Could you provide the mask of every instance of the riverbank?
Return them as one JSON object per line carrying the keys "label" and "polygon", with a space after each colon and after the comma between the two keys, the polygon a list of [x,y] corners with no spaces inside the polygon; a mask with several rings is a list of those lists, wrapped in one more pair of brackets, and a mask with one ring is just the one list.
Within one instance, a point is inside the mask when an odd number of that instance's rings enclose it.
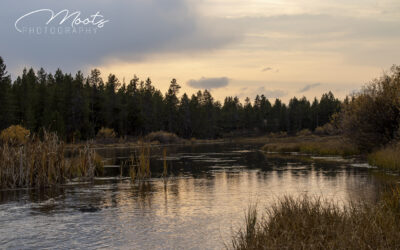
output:
{"label": "riverbank", "polygon": [[275,138],[263,138],[266,142],[262,149],[264,151],[270,153],[283,153],[296,152],[315,155],[326,156],[352,156],[356,155],[364,157],[367,159],[369,164],[383,170],[398,172],[400,171],[400,145],[396,144],[390,145],[380,149],[377,149],[369,153],[360,151],[355,145],[347,139],[341,136],[321,136],[311,135],[309,136],[299,136]]}
{"label": "riverbank", "polygon": [[379,194],[376,203],[368,203],[364,201],[349,203],[343,207],[330,201],[325,201],[320,198],[311,198],[306,196],[297,199],[290,197],[285,197],[272,206],[266,209],[265,214],[259,215],[255,207],[250,207],[245,218],[245,225],[234,235],[230,248],[243,250],[250,249],[386,249],[395,249],[400,247],[400,192],[398,175],[400,168],[400,144],[393,144],[369,153],[364,153],[358,150],[356,146],[344,138],[337,136],[320,137],[312,135],[305,137],[289,137],[268,139],[262,150],[269,153],[283,153],[296,152],[315,155],[338,155],[343,156],[360,155],[366,158],[370,165],[378,167],[377,178],[381,183],[383,191]]}
{"label": "riverbank", "polygon": [[400,217],[399,201],[400,191],[396,189],[385,193],[377,204],[369,204],[364,202],[356,203],[351,203],[344,207],[340,207],[335,203],[317,198],[311,198],[306,196],[296,199],[289,197],[285,197],[266,210],[264,215],[260,216],[254,206],[249,208],[246,216],[245,225],[234,237],[232,241],[232,248],[240,250],[255,249],[397,249],[400,245],[400,226],[398,222]]}
{"label": "riverbank", "polygon": [[268,152],[280,153],[295,152],[325,156],[345,156],[358,155],[361,153],[356,146],[344,138],[340,136],[320,136],[312,135],[310,136],[299,136],[295,137],[275,138],[270,139],[266,143],[262,148],[263,151]]}

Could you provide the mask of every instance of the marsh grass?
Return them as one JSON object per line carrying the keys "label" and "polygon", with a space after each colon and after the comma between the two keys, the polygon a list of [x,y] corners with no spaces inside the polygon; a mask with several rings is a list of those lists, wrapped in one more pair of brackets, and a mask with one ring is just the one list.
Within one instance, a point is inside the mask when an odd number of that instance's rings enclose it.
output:
{"label": "marsh grass", "polygon": [[287,152],[298,152],[310,154],[327,156],[330,155],[336,155],[347,156],[360,154],[360,153],[356,146],[344,139],[339,137],[313,137],[310,139],[308,138],[304,140],[300,138],[293,139],[293,141],[287,140],[278,141],[270,143],[265,144],[261,149],[268,152],[278,152],[282,153]]}
{"label": "marsh grass", "polygon": [[127,161],[123,162],[123,166],[129,167],[129,173],[130,177],[133,182],[137,180],[143,180],[151,178],[150,162],[151,150],[150,144],[142,144],[138,150],[135,154],[130,156],[130,157]]}
{"label": "marsh grass", "polygon": [[392,145],[376,151],[372,153],[368,156],[368,161],[370,165],[376,166],[380,168],[395,171],[400,171],[400,144],[396,144],[398,145]]}
{"label": "marsh grass", "polygon": [[6,142],[0,145],[0,188],[16,188],[27,187],[40,188],[49,187],[65,183],[67,180],[78,177],[85,178],[93,178],[97,170],[101,169],[102,163],[97,154],[88,145],[83,148],[75,149],[70,153],[71,157],[67,158],[67,154],[64,142],[61,141],[56,134],[52,133],[44,132],[42,139],[35,135],[27,139],[27,141],[20,145],[11,144]]}
{"label": "marsh grass", "polygon": [[167,150],[165,147],[163,150],[163,172],[162,176],[165,177],[169,176],[168,175],[167,157]]}
{"label": "marsh grass", "polygon": [[400,193],[398,189],[393,189],[392,193],[388,192],[384,198],[376,205],[365,203],[350,204],[344,207],[318,198],[312,198],[305,196],[297,199],[289,197],[285,197],[267,210],[265,216],[259,217],[257,210],[254,206],[250,207],[246,215],[245,226],[234,235],[231,246],[234,249],[268,249],[396,249],[400,247],[400,229],[399,220],[400,216],[399,203]]}
{"label": "marsh grass", "polygon": [[[129,176],[133,182],[138,181],[143,181],[148,179],[152,177],[151,164],[150,165],[151,153],[151,144],[147,143],[143,143],[138,149],[135,153],[130,156],[129,159],[121,163],[121,168],[129,168]],[[162,172],[156,169],[156,173],[158,173],[164,178],[168,177],[167,151],[167,149],[163,147],[162,153],[163,167]]]}

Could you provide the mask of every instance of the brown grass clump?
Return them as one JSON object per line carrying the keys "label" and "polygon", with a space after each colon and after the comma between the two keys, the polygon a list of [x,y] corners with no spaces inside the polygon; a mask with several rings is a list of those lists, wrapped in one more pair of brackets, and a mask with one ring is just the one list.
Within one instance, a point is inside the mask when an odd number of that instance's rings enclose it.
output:
{"label": "brown grass clump", "polygon": [[312,134],[312,132],[308,129],[304,129],[300,131],[296,134],[299,136],[308,136]]}
{"label": "brown grass clump", "polygon": [[61,141],[56,134],[44,132],[43,139],[41,139],[37,136],[33,136],[21,145],[11,145],[7,143],[0,144],[0,188],[12,188],[29,187],[40,188],[49,187],[64,183],[69,179],[77,177],[92,178],[100,163],[94,151],[87,146],[82,149],[76,149],[71,158],[66,158],[66,151],[64,142]]}
{"label": "brown grass clump", "polygon": [[3,130],[0,134],[0,142],[15,145],[19,145],[24,143],[27,141],[30,134],[30,131],[26,129],[19,125],[13,125]]}
{"label": "brown grass clump", "polygon": [[251,207],[247,214],[245,227],[237,232],[232,241],[232,249],[248,249],[396,249],[400,248],[399,201],[399,194],[397,190],[395,196],[391,195],[385,200],[376,205],[360,204],[353,204],[342,208],[336,204],[318,199],[312,199],[306,196],[298,199],[287,197],[283,198],[275,205],[268,209],[265,217],[259,218],[255,208]]}
{"label": "brown grass clump", "polygon": [[151,142],[157,142],[164,144],[176,144],[181,143],[184,141],[176,135],[176,134],[163,131],[156,131],[158,132],[153,132],[149,134],[145,137],[145,140]]}
{"label": "brown grass clump", "polygon": [[102,139],[112,139],[116,137],[116,133],[115,132],[112,128],[108,128],[102,127],[98,132],[96,136],[97,138]]}
{"label": "brown grass clump", "polygon": [[399,171],[400,169],[400,144],[396,144],[398,145],[387,146],[384,148],[376,151],[370,154],[368,157],[369,164],[377,167],[394,171]]}

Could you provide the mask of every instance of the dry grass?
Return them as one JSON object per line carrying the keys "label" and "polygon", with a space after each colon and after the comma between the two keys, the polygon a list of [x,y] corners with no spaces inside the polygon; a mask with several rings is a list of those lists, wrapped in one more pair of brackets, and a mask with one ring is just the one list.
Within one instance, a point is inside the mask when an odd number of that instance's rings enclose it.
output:
{"label": "dry grass", "polygon": [[65,183],[69,179],[78,177],[91,178],[95,175],[96,170],[100,169],[102,165],[101,161],[94,151],[87,146],[82,149],[75,149],[70,158],[66,158],[65,144],[58,138],[56,134],[45,132],[42,140],[35,136],[29,139],[22,145],[14,145],[7,143],[0,144],[0,188],[15,188],[26,187],[43,188]]}
{"label": "dry grass", "polygon": [[19,145],[25,143],[26,143],[30,134],[30,131],[26,129],[19,125],[13,125],[3,130],[0,134],[0,142],[3,143],[7,143],[13,145]]}
{"label": "dry grass", "polygon": [[176,134],[163,131],[156,131],[158,132],[153,132],[149,134],[145,137],[145,140],[149,142],[154,142],[156,141],[162,144],[175,144],[184,143],[184,140],[178,137]]}
{"label": "dry grass", "polygon": [[297,138],[293,138],[293,140],[286,140],[277,141],[265,144],[262,148],[264,151],[271,152],[298,152],[317,155],[339,155],[343,156],[356,155],[360,153],[356,146],[352,144],[340,137],[310,137],[302,139],[301,137]]}
{"label": "dry grass", "polygon": [[151,153],[150,146],[149,144],[143,144],[135,155],[131,155],[128,161],[122,162],[123,166],[121,167],[125,166],[129,167],[129,174],[133,182],[137,180],[144,180],[150,178],[151,178],[150,161],[150,157]]}
{"label": "dry grass", "polygon": [[365,204],[352,204],[342,208],[336,204],[318,199],[312,199],[308,197],[304,197],[297,199],[286,197],[267,210],[265,217],[259,218],[256,208],[252,207],[248,210],[245,227],[234,236],[231,248],[236,249],[351,249],[398,249],[400,245],[400,229],[399,190],[395,190],[377,205]]}
{"label": "dry grass", "polygon": [[400,169],[400,144],[399,144],[392,146],[388,146],[382,149],[372,153],[368,156],[368,160],[370,165],[376,166],[380,168],[386,169],[394,171],[399,171]]}
{"label": "dry grass", "polygon": [[102,139],[111,139],[116,137],[116,133],[115,132],[112,128],[108,128],[102,127],[98,132],[96,136],[97,138]]}
{"label": "dry grass", "polygon": [[166,177],[167,177],[168,173],[167,158],[167,150],[165,147],[163,150],[163,175],[161,176]]}

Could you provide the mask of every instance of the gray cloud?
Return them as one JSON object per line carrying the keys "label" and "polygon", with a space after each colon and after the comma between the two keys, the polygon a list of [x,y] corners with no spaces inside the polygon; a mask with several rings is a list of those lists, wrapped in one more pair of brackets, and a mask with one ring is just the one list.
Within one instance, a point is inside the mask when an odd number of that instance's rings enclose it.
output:
{"label": "gray cloud", "polygon": [[194,88],[207,89],[214,89],[224,87],[228,85],[229,84],[229,80],[227,77],[213,78],[207,78],[203,77],[197,80],[190,80],[186,83],[190,86]]}
{"label": "gray cloud", "polygon": [[[21,64],[28,65],[41,66],[51,70],[60,67],[67,70],[74,71],[88,65],[97,65],[107,60],[137,61],[146,59],[150,55],[162,53],[184,53],[190,51],[201,51],[219,48],[231,42],[236,39],[233,30],[216,20],[201,15],[192,1],[186,0],[130,0],[118,0],[114,1],[106,0],[98,1],[90,0],[84,1],[74,0],[66,1],[38,0],[34,1],[26,0],[3,0],[0,12],[0,31],[2,35],[0,41],[0,54],[11,68],[18,68]],[[82,12],[82,19],[92,15],[99,11],[105,18],[110,20],[97,34],[87,35],[31,35],[18,33],[14,28],[14,22],[23,15],[29,12],[44,8],[52,9],[56,12],[65,9]],[[46,19],[45,15],[39,14],[30,17],[25,20],[25,24],[34,26],[43,25]]]}
{"label": "gray cloud", "polygon": [[257,92],[264,95],[267,98],[279,98],[283,97],[287,95],[287,92],[282,90],[268,90],[263,87],[262,87],[258,89],[257,88]]}
{"label": "gray cloud", "polygon": [[272,90],[268,89],[267,89],[263,86],[253,89],[255,88],[250,88],[244,87],[246,88],[241,88],[241,93],[237,95],[242,98],[246,97],[255,98],[256,95],[263,95],[267,98],[279,98],[283,97],[287,95],[287,92],[283,90],[277,89]]}
{"label": "gray cloud", "polygon": [[309,84],[300,89],[298,92],[301,93],[309,91],[309,90],[319,86],[322,84],[320,83],[317,83],[313,84]]}
{"label": "gray cloud", "polygon": [[271,67],[266,67],[262,69],[262,72],[270,71],[274,69]]}

